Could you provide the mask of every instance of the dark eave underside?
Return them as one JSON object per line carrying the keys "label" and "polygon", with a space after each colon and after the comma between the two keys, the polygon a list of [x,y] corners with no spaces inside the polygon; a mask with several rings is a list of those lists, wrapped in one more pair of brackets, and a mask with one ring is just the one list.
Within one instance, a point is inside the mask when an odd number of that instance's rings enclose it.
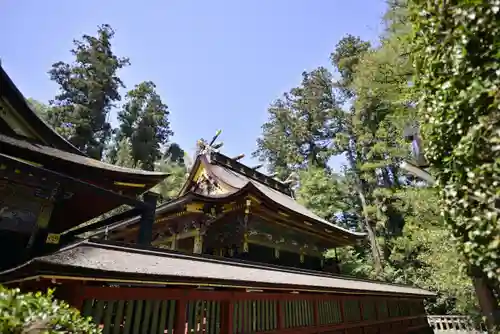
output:
{"label": "dark eave underside", "polygon": [[166,251],[141,249],[106,243],[98,243],[86,241],[68,247],[53,254],[35,259],[20,267],[0,273],[0,281],[6,282],[40,274],[40,272],[30,272],[30,267],[40,268],[49,267],[60,276],[71,275],[106,278],[110,281],[123,279],[139,278],[143,281],[205,283],[209,281],[229,285],[237,283],[249,286],[257,286],[269,288],[284,288],[330,292],[350,291],[360,293],[406,295],[421,296],[425,297],[435,295],[430,292],[422,289],[405,286],[381,283],[375,281],[363,280],[321,273],[277,267],[272,267],[245,262],[188,255]]}
{"label": "dark eave underside", "polygon": [[0,164],[4,164],[18,170],[23,174],[32,175],[40,179],[45,179],[48,185],[58,183],[64,191],[74,194],[69,198],[59,200],[56,204],[51,215],[51,219],[53,223],[51,227],[55,233],[59,233],[85,222],[110,210],[124,204],[130,205],[135,207],[144,205],[143,203],[134,198],[122,195],[69,176],[31,164],[13,157],[0,153]]}
{"label": "dark eave underside", "polygon": [[[125,188],[126,192],[138,193],[143,192],[162,181],[168,175],[164,173],[149,172],[110,165],[94,159],[89,158],[57,133],[40,118],[29,105],[24,97],[0,65],[0,99],[4,99],[27,126],[35,132],[37,137],[36,142],[20,139],[15,133],[4,121],[0,122],[0,152],[15,157],[31,161],[35,159],[40,161],[33,161],[49,169],[77,178],[81,178],[93,183],[112,189],[115,181],[125,183],[144,184],[143,189],[135,189]],[[103,182],[109,181],[109,184],[103,184]],[[120,191],[124,189],[114,189]]]}

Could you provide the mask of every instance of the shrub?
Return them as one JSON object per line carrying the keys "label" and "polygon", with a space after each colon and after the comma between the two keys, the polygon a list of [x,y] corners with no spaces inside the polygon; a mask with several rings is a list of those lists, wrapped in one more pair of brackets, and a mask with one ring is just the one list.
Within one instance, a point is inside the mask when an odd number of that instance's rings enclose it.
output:
{"label": "shrub", "polygon": [[91,322],[91,318],[85,318],[80,315],[79,311],[71,307],[66,303],[54,299],[52,289],[45,293],[40,292],[32,293],[21,293],[19,289],[10,289],[0,286],[0,333],[27,334],[77,333],[79,334],[102,333],[95,324]]}

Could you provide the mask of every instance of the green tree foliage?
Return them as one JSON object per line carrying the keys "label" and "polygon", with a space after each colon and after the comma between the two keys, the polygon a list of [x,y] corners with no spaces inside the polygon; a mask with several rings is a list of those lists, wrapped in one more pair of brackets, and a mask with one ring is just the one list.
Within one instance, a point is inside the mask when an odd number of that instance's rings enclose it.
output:
{"label": "green tree foliage", "polygon": [[155,164],[155,170],[162,172],[170,174],[165,180],[152,189],[157,192],[161,195],[161,201],[164,202],[171,200],[177,197],[182,187],[186,181],[188,175],[188,171],[185,165],[175,161],[168,159],[163,160],[159,161]]}
{"label": "green tree foliage", "polygon": [[42,120],[46,121],[48,120],[48,116],[50,112],[50,107],[47,105],[43,103],[32,98],[28,98],[27,101],[28,104],[32,109]]}
{"label": "green tree foliage", "polygon": [[185,164],[185,162],[186,152],[176,143],[173,143],[169,144],[165,151],[164,155],[164,159],[167,159],[173,162],[175,162],[182,166],[186,165]]}
{"label": "green tree foliage", "polygon": [[120,141],[117,146],[116,151],[114,164],[122,167],[133,168],[141,168],[141,162],[133,160],[132,151],[132,146],[129,138],[124,137]]}
{"label": "green tree foliage", "polygon": [[330,56],[331,61],[340,75],[340,79],[334,85],[340,89],[341,96],[345,99],[354,98],[354,93],[351,87],[354,77],[355,70],[360,61],[360,57],[370,50],[371,46],[370,43],[362,40],[358,37],[351,35],[347,35],[338,42],[334,51]]}
{"label": "green tree foliage", "polygon": [[457,252],[458,246],[457,240],[453,238],[449,230],[445,227],[441,218],[438,197],[435,189],[410,187],[398,190],[395,195],[400,199],[398,209],[404,213],[404,227],[400,236],[390,239],[390,252],[387,256],[388,264],[385,269],[386,279],[397,283],[417,285],[423,288],[435,291],[438,295],[436,300],[428,305],[428,311],[433,314],[473,314],[477,311],[473,286],[464,269],[462,256]]}
{"label": "green tree foliage", "polygon": [[325,168],[332,155],[333,135],[339,127],[337,115],[341,110],[332,90],[332,75],[326,68],[319,68],[310,72],[303,72],[301,85],[293,89],[271,105],[269,109],[269,120],[262,126],[263,134],[257,141],[258,149],[253,154],[262,161],[266,161],[271,172],[276,172],[282,178],[286,178],[291,171],[304,168],[308,164],[318,167]]}
{"label": "green tree foliage", "polygon": [[357,99],[357,93],[354,81],[358,65],[365,55],[369,52],[370,44],[348,34],[337,45],[330,57],[334,66],[340,74],[340,79],[334,84],[338,89],[338,94],[351,105],[348,111],[344,111],[341,115],[341,128],[335,135],[337,154],[344,153],[348,161],[348,178],[360,210],[358,213],[359,221],[363,223],[363,228],[367,233],[371,251],[371,256],[377,275],[381,275],[382,269],[382,256],[380,246],[376,238],[373,215],[376,209],[373,205],[373,192],[381,177],[385,180],[390,182],[386,164],[376,163],[375,159],[380,160],[380,156],[371,154],[374,147],[380,146],[374,135],[379,123],[378,113],[372,112],[378,105],[377,103],[369,104],[360,108]]}
{"label": "green tree foliage", "polygon": [[67,304],[54,299],[51,291],[45,294],[40,292],[23,294],[17,289],[6,289],[0,285],[0,333],[25,334],[45,333],[50,334],[65,333],[84,334],[101,333],[101,330],[97,328],[90,318],[83,318],[77,310],[72,308]]}
{"label": "green tree foliage", "polygon": [[[472,313],[477,310],[472,283],[464,269],[462,256],[457,250],[459,241],[454,238],[443,222],[436,190],[406,175],[399,167],[400,162],[411,157],[411,149],[403,140],[404,128],[418,119],[416,104],[419,92],[415,90],[412,80],[415,71],[410,58],[410,40],[407,34],[412,30],[408,20],[406,0],[391,1],[386,17],[386,29],[377,48],[349,34],[339,42],[330,56],[339,78],[330,81],[330,92],[336,107],[335,112],[328,115],[328,122],[315,126],[314,131],[325,135],[322,139],[328,146],[327,156],[342,154],[347,158],[347,163],[341,174],[333,173],[316,159],[312,158],[314,151],[301,151],[304,147],[295,135],[296,111],[283,99],[270,110],[270,121],[264,125],[257,155],[270,164],[274,171],[277,167],[300,171],[300,185],[296,192],[298,200],[321,216],[351,229],[361,229],[371,234],[368,244],[336,250],[342,265],[342,271],[348,274],[409,284],[436,291],[439,297],[428,305],[429,312],[440,314]],[[311,128],[303,128],[301,135],[306,139]],[[324,124],[336,125],[323,130]],[[302,156],[293,152],[308,153]]]}
{"label": "green tree foliage", "polygon": [[[125,138],[130,139],[132,160],[136,163],[140,161],[144,170],[154,170],[154,163],[162,156],[161,151],[162,146],[166,144],[173,133],[170,128],[170,124],[168,119],[169,113],[167,105],[163,103],[160,97],[156,91],[156,87],[153,82],[147,81],[137,85],[126,94],[126,101],[122,109],[118,112],[119,127],[116,139],[118,144]],[[112,156],[116,153],[112,152]]]}
{"label": "green tree foliage", "polygon": [[[364,187],[371,220],[376,223],[377,240],[380,245],[384,263],[383,278],[387,280],[416,285],[437,291],[439,296],[435,302],[429,305],[429,311],[441,313],[473,311],[476,307],[472,286],[463,266],[457,266],[464,261],[457,252],[457,242],[453,239],[440,218],[440,210],[434,190],[420,187],[411,182],[398,168],[400,162],[410,156],[410,150],[402,140],[403,130],[408,123],[412,123],[416,118],[415,102],[418,94],[411,83],[411,79],[414,72],[409,55],[407,9],[404,1],[394,1],[386,14],[387,30],[382,39],[379,47],[364,52],[355,67],[351,87],[353,99],[352,118],[352,132],[356,141],[356,151],[358,174]],[[360,266],[366,275],[373,275],[364,266]],[[355,261],[364,255],[357,252]]]}
{"label": "green tree foliage", "polygon": [[420,96],[419,111],[422,121],[422,130],[426,145],[426,157],[436,169],[435,175],[441,191],[441,199],[446,221],[460,242],[462,251],[471,265],[481,268],[490,277],[500,283],[500,225],[499,221],[500,205],[500,93],[500,3],[496,1],[475,1],[433,2],[412,0],[413,15],[412,20],[414,35],[413,41],[414,59],[417,70],[416,85]]}
{"label": "green tree foliage", "polygon": [[350,196],[346,196],[351,191],[349,183],[345,175],[335,174],[324,168],[311,167],[300,172],[300,185],[296,192],[298,202],[311,209],[319,216],[329,221],[335,221],[339,225],[352,230],[359,230],[357,215],[356,197]]}
{"label": "green tree foliage", "polygon": [[51,79],[60,86],[60,92],[51,103],[52,107],[48,116],[48,122],[74,145],[93,158],[101,159],[106,145],[111,137],[111,126],[108,121],[108,115],[115,102],[120,100],[119,88],[124,87],[123,83],[117,75],[118,70],[129,64],[128,59],[116,56],[112,51],[111,42],[114,35],[113,29],[108,25],[103,25],[98,27],[97,36],[83,35],[82,40],[74,40],[74,49],[70,50],[75,59],[73,63],[58,62],[54,64],[49,72]]}

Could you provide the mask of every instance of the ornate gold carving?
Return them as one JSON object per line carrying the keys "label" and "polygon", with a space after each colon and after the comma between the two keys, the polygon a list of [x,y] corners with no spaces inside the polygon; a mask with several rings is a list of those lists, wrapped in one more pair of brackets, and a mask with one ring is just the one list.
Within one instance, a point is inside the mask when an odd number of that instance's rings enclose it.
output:
{"label": "ornate gold carving", "polygon": [[46,243],[51,244],[59,244],[60,240],[60,234],[57,234],[49,233],[46,239]]}
{"label": "ornate gold carving", "polygon": [[246,253],[249,251],[248,238],[248,233],[244,233],[243,238],[244,239],[243,242],[243,252]]}
{"label": "ornate gold carving", "polygon": [[194,240],[194,246],[193,253],[197,254],[201,254],[202,253],[203,241],[203,237],[201,233],[199,228],[196,229],[196,234]]}
{"label": "ornate gold carving", "polygon": [[279,215],[283,216],[284,217],[288,217],[290,216],[286,213],[282,211],[278,211]]}
{"label": "ornate gold carving", "polygon": [[194,203],[190,203],[186,204],[186,211],[189,212],[203,212],[204,206],[204,204],[202,203],[192,202]]}

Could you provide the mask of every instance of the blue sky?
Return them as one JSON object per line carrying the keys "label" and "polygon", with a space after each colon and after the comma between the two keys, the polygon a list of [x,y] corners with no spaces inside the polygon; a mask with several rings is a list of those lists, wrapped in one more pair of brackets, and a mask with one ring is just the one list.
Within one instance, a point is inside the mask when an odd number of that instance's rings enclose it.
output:
{"label": "blue sky", "polygon": [[[46,102],[57,94],[57,86],[50,81],[47,73],[52,63],[60,60],[71,61],[72,40],[79,37],[84,33],[93,34],[99,24],[108,23],[117,31],[113,44],[116,55],[129,57],[133,65],[121,71],[120,75],[129,89],[141,81],[151,80],[156,83],[158,91],[171,110],[171,124],[175,134],[173,139],[190,152],[199,138],[211,138],[217,129],[222,129],[223,153],[230,155],[247,154],[245,161],[255,163],[248,158],[256,148],[255,141],[267,116],[266,109],[271,102],[300,82],[302,71],[329,64],[328,57],[338,40],[349,33],[374,42],[381,31],[381,17],[385,9],[385,0],[145,0],[141,1],[97,0],[76,1],[60,0],[41,1],[37,0],[2,0],[0,6],[0,58],[4,67],[25,96]],[[337,167],[340,160],[332,162]]]}

